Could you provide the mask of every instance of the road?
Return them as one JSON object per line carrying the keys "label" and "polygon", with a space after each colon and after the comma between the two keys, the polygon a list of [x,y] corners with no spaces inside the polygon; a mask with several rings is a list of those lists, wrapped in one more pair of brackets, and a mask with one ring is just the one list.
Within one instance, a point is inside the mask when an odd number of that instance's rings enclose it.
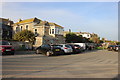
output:
{"label": "road", "polygon": [[51,57],[47,57],[43,55],[39,54],[35,54],[19,55],[13,55],[3,56],[2,62],[3,62],[2,68],[3,75],[2,73],[3,78],[113,78],[117,76],[118,72],[118,54],[119,53],[110,51],[104,50],[97,50],[93,51],[89,51],[78,54],[67,55],[55,56]]}

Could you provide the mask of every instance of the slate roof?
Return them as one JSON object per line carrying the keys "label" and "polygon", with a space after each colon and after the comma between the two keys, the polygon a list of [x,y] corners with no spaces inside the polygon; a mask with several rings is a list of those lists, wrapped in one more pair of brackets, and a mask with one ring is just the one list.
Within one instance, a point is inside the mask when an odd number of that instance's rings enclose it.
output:
{"label": "slate roof", "polygon": [[49,22],[50,26],[55,26],[53,25],[63,28],[65,28],[55,23],[53,23]]}
{"label": "slate roof", "polygon": [[21,20],[20,22],[14,23],[16,24],[20,24],[25,23],[34,22],[35,18],[33,18],[29,19]]}
{"label": "slate roof", "polygon": [[[57,26],[63,28],[63,27],[55,23],[52,23],[47,21],[43,21],[39,19],[38,18],[39,22],[36,22],[38,23],[34,25],[36,26],[40,26],[44,25],[49,26]],[[37,21],[37,18],[30,18],[32,19],[28,19],[22,20],[14,24],[22,24],[26,23],[35,22],[36,19]]]}

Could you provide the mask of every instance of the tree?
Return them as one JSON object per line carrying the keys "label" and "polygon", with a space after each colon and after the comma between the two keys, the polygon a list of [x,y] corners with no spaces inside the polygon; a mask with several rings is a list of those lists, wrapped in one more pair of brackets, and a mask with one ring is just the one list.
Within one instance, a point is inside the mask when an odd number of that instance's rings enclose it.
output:
{"label": "tree", "polygon": [[66,42],[69,43],[76,42],[77,38],[77,35],[73,33],[69,32],[71,33],[66,34],[66,35],[65,39],[66,37]]}
{"label": "tree", "polygon": [[117,45],[120,45],[120,42],[116,42]]}
{"label": "tree", "polygon": [[90,34],[93,36],[89,39],[93,42],[96,43],[100,43],[100,38],[97,34],[93,33],[94,34]]}
{"label": "tree", "polygon": [[105,38],[102,38],[102,41],[105,42]]}
{"label": "tree", "polygon": [[14,40],[23,41],[29,41],[32,45],[36,39],[35,40],[35,36],[34,33],[28,30],[24,30],[20,32],[17,32],[13,37]]}
{"label": "tree", "polygon": [[90,40],[84,37],[81,36],[83,35],[78,35],[78,37],[75,33],[71,33],[71,32],[65,35],[67,36],[64,38],[66,38],[66,42],[69,43],[79,43],[92,42]]}

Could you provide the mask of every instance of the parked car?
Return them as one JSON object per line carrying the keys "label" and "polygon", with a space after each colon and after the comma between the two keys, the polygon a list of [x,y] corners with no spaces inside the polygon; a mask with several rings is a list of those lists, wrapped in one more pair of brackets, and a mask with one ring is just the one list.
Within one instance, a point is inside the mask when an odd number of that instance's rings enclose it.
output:
{"label": "parked car", "polygon": [[60,47],[63,51],[64,54],[69,54],[73,52],[73,50],[71,46],[67,44],[59,44],[57,45],[51,45],[53,46]]}
{"label": "parked car", "polygon": [[41,54],[39,53],[46,55],[47,56],[58,55],[63,53],[62,49],[58,47],[55,47],[54,45],[54,47],[50,45],[44,44],[46,45],[42,45],[37,48],[36,49],[36,54]]}
{"label": "parked car", "polygon": [[84,43],[73,43],[78,45],[81,46],[81,50],[84,51],[86,50],[86,44]]}
{"label": "parked car", "polygon": [[72,47],[73,51],[73,53],[78,53],[82,51],[82,50],[81,46],[80,46],[76,44],[67,43]]}
{"label": "parked car", "polygon": [[114,51],[120,51],[120,45],[116,45],[114,49]]}
{"label": "parked car", "polygon": [[0,44],[0,50],[2,54],[2,55],[9,54],[14,55],[14,51],[15,51],[13,47],[10,43],[11,42],[6,41],[2,41],[1,39]]}
{"label": "parked car", "polygon": [[114,50],[116,45],[109,45],[107,49],[109,50],[107,51],[111,51]]}
{"label": "parked car", "polygon": [[95,43],[86,43],[86,48],[87,50],[91,50],[95,49],[96,46]]}

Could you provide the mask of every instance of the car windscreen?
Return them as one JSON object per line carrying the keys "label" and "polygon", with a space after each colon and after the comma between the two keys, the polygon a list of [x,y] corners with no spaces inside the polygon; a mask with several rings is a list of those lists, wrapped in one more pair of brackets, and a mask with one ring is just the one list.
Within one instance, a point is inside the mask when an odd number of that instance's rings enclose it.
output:
{"label": "car windscreen", "polygon": [[0,41],[0,45],[10,45],[10,43],[6,41]]}
{"label": "car windscreen", "polygon": [[64,47],[61,45],[51,45],[54,47]]}
{"label": "car windscreen", "polygon": [[79,45],[75,45],[73,46],[80,47]]}
{"label": "car windscreen", "polygon": [[116,45],[116,47],[120,47],[120,45]]}
{"label": "car windscreen", "polygon": [[109,45],[109,47],[114,47],[116,45]]}

